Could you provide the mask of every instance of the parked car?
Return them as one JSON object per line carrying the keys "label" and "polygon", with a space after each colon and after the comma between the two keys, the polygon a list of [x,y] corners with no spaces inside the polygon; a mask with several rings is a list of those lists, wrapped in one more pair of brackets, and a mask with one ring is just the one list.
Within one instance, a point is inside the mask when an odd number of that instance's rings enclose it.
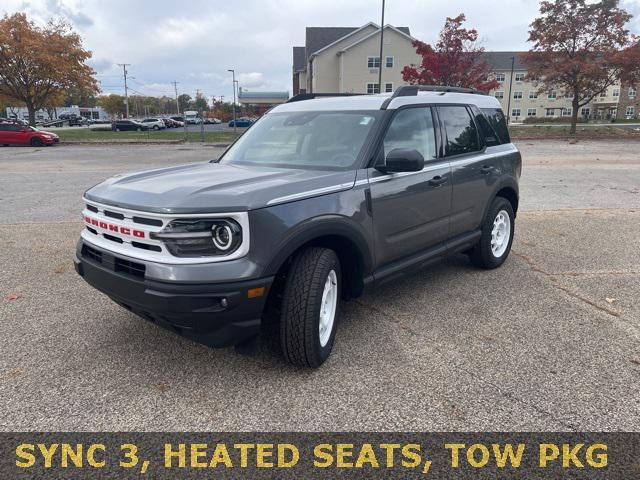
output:
{"label": "parked car", "polygon": [[[86,281],[131,312],[189,338],[211,346],[235,345],[247,352],[266,321],[275,322],[284,357],[294,365],[318,368],[331,353],[339,319],[340,299],[358,298],[365,291],[456,253],[466,253],[476,267],[494,270],[506,261],[513,241],[522,163],[520,152],[511,142],[505,118],[498,99],[471,90],[449,87],[403,86],[392,94],[311,99],[294,98],[268,112],[217,160],[114,177],[89,189],[83,197],[85,225],[76,249],[75,269]],[[492,292],[510,278],[495,274],[479,279],[473,279]],[[85,312],[90,315],[91,303],[84,298]]]}
{"label": "parked car", "polygon": [[221,124],[222,122],[220,119],[212,117],[209,117],[205,119],[205,124]]}
{"label": "parked car", "polygon": [[185,121],[184,117],[180,116],[171,116],[173,117],[169,117],[176,122],[177,122],[177,127],[184,127],[185,123]]}
{"label": "parked car", "polygon": [[11,121],[9,122],[0,122],[0,145],[8,146],[11,145],[30,145],[35,147],[39,147],[44,145],[49,146],[59,143],[59,137],[55,133],[39,130],[33,127],[23,125],[16,122]]}
{"label": "parked car", "polygon": [[145,124],[149,129],[158,130],[167,128],[165,123],[163,119],[157,118],[146,118],[142,120],[141,119],[141,123]]}
{"label": "parked car", "polygon": [[166,118],[162,118],[163,121],[167,129],[168,128],[175,128],[177,125],[173,119],[164,117]]}
{"label": "parked car", "polygon": [[239,118],[235,120],[231,120],[228,125],[230,127],[248,127],[250,126],[255,122],[249,118],[243,117],[244,118]]}
{"label": "parked car", "polygon": [[115,120],[117,121],[112,122],[112,131],[145,131],[150,129],[147,125],[135,120],[127,119]]}

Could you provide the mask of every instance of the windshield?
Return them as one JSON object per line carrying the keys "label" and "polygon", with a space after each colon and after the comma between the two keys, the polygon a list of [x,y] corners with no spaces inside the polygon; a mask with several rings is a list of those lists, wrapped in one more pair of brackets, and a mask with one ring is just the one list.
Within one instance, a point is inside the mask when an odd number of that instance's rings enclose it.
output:
{"label": "windshield", "polygon": [[313,169],[346,169],[354,167],[367,137],[376,121],[380,118],[383,112],[377,111],[355,112],[350,111],[332,112],[300,112],[267,114],[251,127],[222,157],[221,163],[245,163],[271,166]]}

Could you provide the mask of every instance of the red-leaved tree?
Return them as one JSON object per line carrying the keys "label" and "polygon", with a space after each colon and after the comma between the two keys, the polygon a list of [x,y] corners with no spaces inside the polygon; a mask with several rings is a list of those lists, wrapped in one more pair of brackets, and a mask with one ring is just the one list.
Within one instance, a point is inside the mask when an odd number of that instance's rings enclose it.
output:
{"label": "red-leaved tree", "polygon": [[481,59],[484,49],[477,44],[478,32],[474,29],[467,29],[462,26],[466,18],[463,13],[454,18],[447,18],[443,29],[435,46],[419,41],[412,42],[416,51],[422,58],[420,65],[406,65],[402,71],[403,79],[411,84],[418,85],[441,85],[471,88],[486,92],[492,89],[497,88],[499,84],[494,80],[488,80],[489,66]]}
{"label": "red-leaved tree", "polygon": [[619,82],[634,83],[640,78],[640,47],[637,39],[624,27],[632,16],[619,6],[618,0],[602,0],[596,3],[588,3],[584,0],[556,0],[540,2],[540,17],[533,21],[528,40],[533,43],[531,50],[522,56],[530,77],[539,79],[541,92],[559,90],[572,100],[572,117],[570,133],[575,134],[579,108],[588,104],[597,96]]}

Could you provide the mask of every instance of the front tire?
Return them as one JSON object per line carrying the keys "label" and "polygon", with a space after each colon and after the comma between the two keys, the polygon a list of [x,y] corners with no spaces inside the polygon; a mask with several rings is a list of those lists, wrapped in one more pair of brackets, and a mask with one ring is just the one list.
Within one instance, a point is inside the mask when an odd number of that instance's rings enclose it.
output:
{"label": "front tire", "polygon": [[508,256],[510,252],[513,240],[515,221],[515,217],[511,203],[506,199],[502,197],[496,197],[492,202],[484,221],[482,228],[482,235],[480,240],[476,246],[470,251],[470,258],[473,264],[478,267],[488,269],[496,268],[502,265]]}
{"label": "front tire", "polygon": [[296,255],[288,273],[281,307],[280,330],[281,347],[286,360],[294,365],[315,368],[319,367],[330,355],[334,342],[337,324],[341,286],[341,268],[339,260],[335,252],[327,248],[311,247]]}
{"label": "front tire", "polygon": [[43,144],[42,140],[36,137],[35,137],[31,139],[30,144],[31,146],[36,147],[41,147]]}

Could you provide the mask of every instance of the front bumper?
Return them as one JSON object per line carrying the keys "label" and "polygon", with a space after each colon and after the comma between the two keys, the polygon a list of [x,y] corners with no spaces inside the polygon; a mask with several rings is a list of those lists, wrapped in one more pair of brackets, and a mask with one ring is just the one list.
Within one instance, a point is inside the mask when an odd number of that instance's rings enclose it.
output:
{"label": "front bumper", "polygon": [[[274,277],[238,282],[212,283],[195,283],[162,282],[144,278],[144,265],[89,245],[81,244],[74,259],[75,269],[90,285],[104,293],[121,306],[143,318],[190,339],[214,347],[222,347],[236,345],[259,334],[262,312]],[[264,294],[249,299],[248,290],[264,287]]]}

